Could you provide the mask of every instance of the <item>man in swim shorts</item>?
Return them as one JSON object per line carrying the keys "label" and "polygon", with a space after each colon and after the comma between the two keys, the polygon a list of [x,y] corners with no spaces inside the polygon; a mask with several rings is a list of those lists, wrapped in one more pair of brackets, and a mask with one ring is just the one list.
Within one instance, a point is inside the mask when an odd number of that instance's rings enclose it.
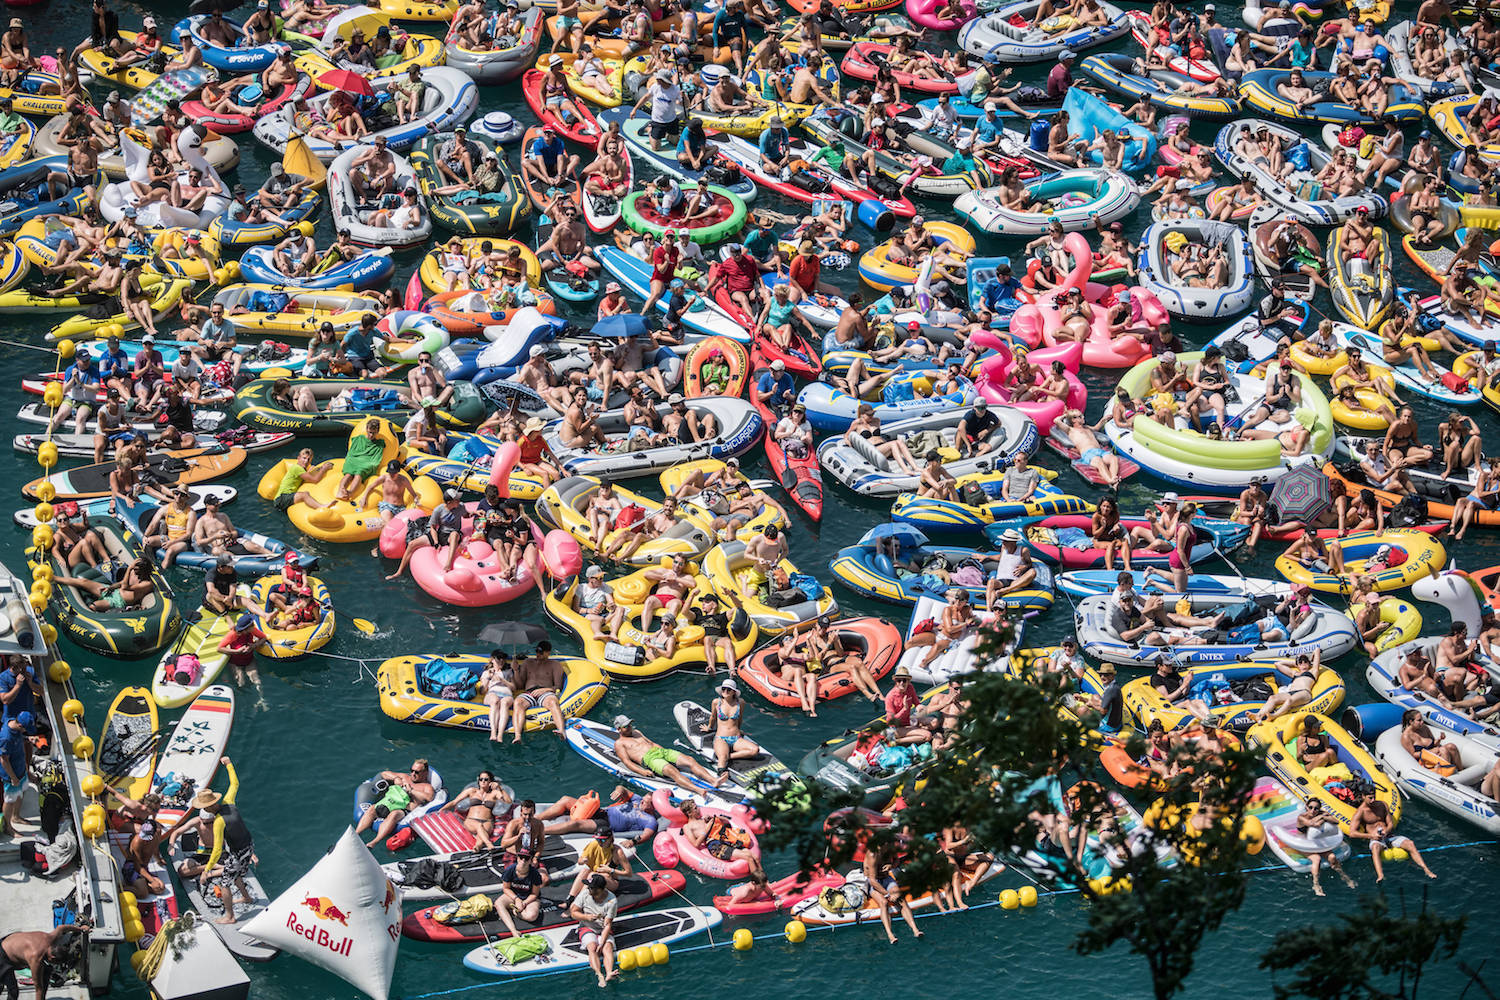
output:
{"label": "man in swim shorts", "polygon": [[[713,773],[686,754],[658,745],[634,729],[632,720],[628,716],[618,715],[613,722],[618,735],[613,748],[621,764],[631,772],[646,778],[663,777],[689,792],[701,792],[705,784],[717,787],[726,779]],[[700,780],[691,784],[679,766]]]}

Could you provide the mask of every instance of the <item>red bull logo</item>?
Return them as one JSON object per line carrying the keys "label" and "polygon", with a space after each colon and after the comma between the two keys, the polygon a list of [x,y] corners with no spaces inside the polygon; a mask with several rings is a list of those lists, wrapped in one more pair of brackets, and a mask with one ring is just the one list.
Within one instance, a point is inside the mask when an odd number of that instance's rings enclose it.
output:
{"label": "red bull logo", "polygon": [[344,926],[348,927],[348,915],[341,910],[329,899],[325,897],[315,897],[309,896],[302,901],[302,905],[310,910],[321,919],[337,921]]}
{"label": "red bull logo", "polygon": [[[305,939],[316,946],[324,948],[334,954],[347,957],[352,953],[353,938],[347,935],[337,936],[330,934],[324,927],[299,923],[295,909],[287,912],[286,927],[293,933]],[[347,916],[340,913],[338,918],[347,923]],[[304,901],[304,905],[309,905],[309,901]],[[319,912],[320,917],[325,915]]]}
{"label": "red bull logo", "polygon": [[387,879],[385,885],[385,896],[382,904],[383,910],[388,911],[397,901],[397,892],[394,883]]}

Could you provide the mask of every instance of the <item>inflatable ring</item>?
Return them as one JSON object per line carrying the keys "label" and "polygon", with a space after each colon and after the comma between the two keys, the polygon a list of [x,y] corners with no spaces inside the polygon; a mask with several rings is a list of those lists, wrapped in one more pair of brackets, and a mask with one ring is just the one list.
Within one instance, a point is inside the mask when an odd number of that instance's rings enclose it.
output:
{"label": "inflatable ring", "polygon": [[707,189],[714,197],[714,214],[708,218],[691,223],[660,212],[653,200],[642,191],[633,192],[625,200],[622,207],[622,216],[627,226],[637,233],[649,233],[659,238],[669,229],[687,233],[693,242],[705,245],[713,244],[736,234],[744,227],[747,211],[745,203],[739,196],[725,188],[708,184]]}

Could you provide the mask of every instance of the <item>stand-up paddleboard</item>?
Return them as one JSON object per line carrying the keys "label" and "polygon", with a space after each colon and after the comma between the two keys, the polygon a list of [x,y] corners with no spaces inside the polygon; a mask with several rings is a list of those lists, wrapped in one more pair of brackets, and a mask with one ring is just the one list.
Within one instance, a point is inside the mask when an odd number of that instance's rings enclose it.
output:
{"label": "stand-up paddleboard", "polygon": [[[413,939],[441,943],[476,942],[508,936],[509,930],[499,918],[454,924],[442,922],[460,905],[456,900],[434,906],[423,907],[405,918],[402,925],[402,935]],[[647,871],[621,877],[615,893],[621,913],[649,905],[685,888],[685,878],[681,871]],[[566,930],[575,926],[568,909],[571,901],[568,895],[573,878],[557,878],[542,889],[538,919],[532,923],[513,916],[517,929],[524,934],[559,928]]]}
{"label": "stand-up paddleboard", "polygon": [[[206,607],[201,607],[196,618],[190,623],[176,642],[164,654],[152,677],[152,697],[161,708],[177,708],[192,701],[213,684],[227,664],[227,654],[220,652],[218,647],[238,613],[219,614]],[[193,679],[191,671],[176,669],[175,658],[184,654],[196,657],[199,663],[198,675]]]}
{"label": "stand-up paddleboard", "polygon": [[[804,782],[781,761],[762,747],[761,752],[752,757],[728,760],[728,769],[733,779],[747,788],[774,787],[787,783],[801,786]],[[673,714],[684,735],[684,740],[697,754],[715,768],[717,764],[714,747],[714,728],[712,716],[707,708],[693,701],[687,700],[675,704]]]}
{"label": "stand-up paddleboard", "polygon": [[169,101],[189,99],[206,84],[217,77],[216,71],[210,67],[202,65],[169,71],[163,74],[137,94],[130,102],[131,121],[134,126],[143,126],[159,118]]}
{"label": "stand-up paddleboard", "polygon": [[[672,908],[616,917],[612,928],[616,951],[658,943],[669,944],[700,933],[719,924],[724,916],[713,908]],[[588,954],[581,941],[581,932],[576,924],[540,932],[549,944],[549,951],[512,965],[504,965],[488,943],[464,955],[464,965],[472,970],[497,975],[516,975],[545,970],[551,972],[588,967]]]}
{"label": "stand-up paddleboard", "polygon": [[[65,458],[92,458],[94,454],[94,435],[90,433],[57,432],[49,438],[57,447],[59,456]],[[261,431],[253,432],[244,440],[237,442],[236,446],[241,447],[249,454],[272,450],[291,443],[295,436],[289,432],[276,432]],[[45,433],[16,435],[13,440],[13,446],[16,451],[28,454],[36,454],[40,444],[49,439]]]}
{"label": "stand-up paddleboard", "polygon": [[[842,925],[868,922],[878,926],[879,917],[878,910],[880,904],[866,895],[860,906],[847,909],[830,909],[820,894],[804,900],[791,908],[790,914],[808,924],[823,925]],[[977,885],[993,878],[1005,870],[1005,864],[995,861],[986,864],[973,883]],[[914,910],[932,905],[936,900],[935,892],[929,892],[908,898],[908,904]],[[973,867],[965,867],[962,872],[968,877],[976,872]]]}
{"label": "stand-up paddleboard", "polygon": [[200,790],[209,787],[227,747],[233,721],[235,702],[233,689],[226,685],[213,685],[207,687],[197,696],[177,723],[163,748],[156,769],[154,785],[163,798],[163,806],[158,812],[158,820],[168,825],[176,822],[190,807],[191,800]]}
{"label": "stand-up paddleboard", "polygon": [[[193,429],[195,433],[213,433],[224,427],[230,420],[225,410],[204,408],[195,410],[193,418]],[[18,422],[47,426],[51,420],[52,412],[41,400],[24,403],[17,411]],[[133,430],[157,433],[163,428],[152,417],[138,413],[132,409],[126,409],[126,426]]]}
{"label": "stand-up paddleboard", "polygon": [[[136,801],[149,792],[157,760],[158,724],[157,708],[147,688],[136,686],[123,688],[115,698],[108,711],[98,746],[95,765],[105,782]],[[118,808],[119,802],[112,794],[106,804],[109,809]]]}
{"label": "stand-up paddleboard", "polygon": [[[235,487],[216,484],[194,485],[187,487],[194,511],[200,514],[206,509],[205,500],[211,497],[217,499],[221,505],[227,505],[235,500],[239,492]],[[76,501],[79,511],[91,517],[99,517],[110,516],[109,507],[112,498],[107,496],[90,500]],[[29,528],[34,527],[38,524],[33,507],[27,507],[14,512],[13,519],[17,525]],[[159,703],[160,707],[172,707]]]}
{"label": "stand-up paddleboard", "polygon": [[[450,899],[454,894],[462,898],[475,893],[495,894],[501,890],[503,872],[514,856],[498,848],[436,853],[423,857],[387,863],[381,866],[388,878],[403,888],[403,901],[410,902]],[[540,859],[551,880],[570,879],[576,875],[581,850],[595,838],[590,834],[570,834],[559,836],[548,836],[544,842]],[[452,866],[463,880],[463,889],[451,894],[440,886],[426,887],[413,884],[409,878],[419,865],[429,861]],[[620,843],[628,858],[636,855],[636,846],[630,843]]]}
{"label": "stand-up paddleboard", "polygon": [[1305,874],[1311,870],[1310,852],[1332,851],[1335,858],[1342,862],[1351,855],[1351,849],[1336,821],[1328,824],[1332,829],[1322,832],[1306,832],[1296,829],[1296,818],[1304,807],[1303,802],[1294,797],[1280,780],[1271,776],[1263,776],[1258,780],[1246,809],[1246,815],[1260,819],[1266,842],[1276,856],[1293,871]]}
{"label": "stand-up paddleboard", "polygon": [[[184,878],[178,875],[178,882],[196,912],[217,932],[229,951],[241,959],[260,962],[269,961],[279,953],[279,949],[264,944],[247,936],[240,930],[250,919],[264,910],[271,901],[253,870],[242,877],[250,898],[248,903],[239,897],[238,886],[220,879],[210,879],[206,887],[200,884],[198,877]],[[191,833],[181,837],[170,853],[169,861],[174,873],[188,860],[206,861],[212,844],[203,844],[200,852],[197,837]],[[234,925],[217,922],[225,915],[220,894],[234,891]]]}
{"label": "stand-up paddleboard", "polygon": [[748,793],[746,788],[730,779],[718,788],[683,770],[683,775],[693,788],[691,792],[664,778],[643,776],[628,768],[619,758],[614,747],[618,735],[615,729],[585,719],[569,718],[565,725],[565,738],[570,747],[586,759],[615,777],[648,795],[659,789],[665,789],[676,798],[696,797],[705,804],[728,808],[744,802]]}

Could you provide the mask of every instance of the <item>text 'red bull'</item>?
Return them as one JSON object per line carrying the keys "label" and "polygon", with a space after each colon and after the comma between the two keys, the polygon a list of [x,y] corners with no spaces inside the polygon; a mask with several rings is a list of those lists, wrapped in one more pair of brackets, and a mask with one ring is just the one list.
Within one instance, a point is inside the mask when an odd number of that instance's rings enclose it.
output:
{"label": "text 'red bull'", "polygon": [[347,935],[333,936],[322,926],[309,926],[298,923],[296,912],[288,912],[287,927],[291,932],[303,937],[316,946],[325,948],[335,955],[349,957],[352,951],[353,938]]}

